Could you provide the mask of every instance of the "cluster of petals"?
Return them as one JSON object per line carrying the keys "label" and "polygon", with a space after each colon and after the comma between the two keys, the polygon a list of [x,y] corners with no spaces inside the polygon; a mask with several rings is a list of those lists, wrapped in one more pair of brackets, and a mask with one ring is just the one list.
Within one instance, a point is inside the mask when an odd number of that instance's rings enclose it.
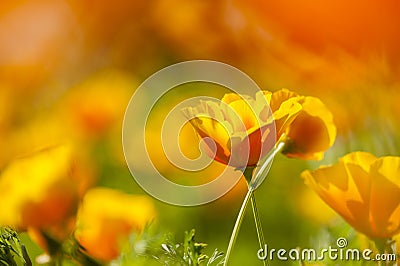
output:
{"label": "cluster of petals", "polygon": [[324,166],[314,171],[303,171],[302,176],[308,186],[315,190],[322,199],[333,209],[339,214],[355,229],[373,239],[386,239],[392,237],[400,232],[400,157],[390,156],[378,158],[371,154],[366,152],[353,152],[342,157],[336,164],[329,166]]}
{"label": "cluster of petals", "polygon": [[286,89],[282,89],[276,92],[260,91],[253,97],[232,93],[226,94],[220,102],[208,101],[202,101],[197,107],[190,107],[183,110],[198,134],[204,140],[206,152],[216,160],[222,163],[239,168],[251,166],[256,166],[260,159],[274,147],[277,141],[285,141],[285,148],[282,152],[287,156],[293,158],[320,160],[328,148],[333,145],[336,135],[336,129],[331,112],[327,108],[318,98],[299,95]]}

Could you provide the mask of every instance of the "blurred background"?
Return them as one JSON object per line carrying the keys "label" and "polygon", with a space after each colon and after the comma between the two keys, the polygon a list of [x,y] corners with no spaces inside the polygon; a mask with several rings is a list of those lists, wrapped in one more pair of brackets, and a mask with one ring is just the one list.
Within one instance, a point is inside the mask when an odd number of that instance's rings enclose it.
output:
{"label": "blurred background", "polygon": [[[395,0],[379,1],[287,1],[252,0],[246,1],[224,0],[220,1],[202,0],[107,1],[49,0],[25,1],[0,1],[0,170],[13,159],[51,145],[67,142],[74,144],[79,155],[79,163],[95,186],[105,186],[137,194],[145,194],[132,178],[126,166],[122,150],[121,131],[125,109],[136,88],[149,76],[162,68],[181,61],[199,59],[217,60],[234,66],[246,73],[263,89],[273,91],[286,87],[301,94],[319,97],[333,112],[338,129],[337,140],[322,162],[305,162],[278,155],[266,180],[256,193],[268,246],[276,248],[311,247],[321,245],[337,236],[360,238],[304,184],[298,175],[304,170],[333,162],[348,152],[360,150],[369,151],[377,156],[399,155],[400,77],[400,2]],[[154,200],[157,211],[157,225],[162,231],[175,233],[177,239],[182,239],[184,230],[196,229],[196,240],[209,243],[208,252],[226,249],[236,216],[246,191],[246,183],[240,182],[232,191],[217,201],[200,207],[176,207]],[[156,167],[172,179],[184,183],[198,184],[199,180],[208,180],[210,174],[222,167],[215,162],[207,172],[200,173],[189,181],[167,161],[162,152],[159,133],[162,117],[175,105],[171,99],[178,100],[196,94],[195,88],[177,89],[159,102],[151,116],[147,136],[152,138],[150,153],[154,155]],[[261,265],[256,256],[258,244],[250,211],[244,221],[232,259],[232,265]],[[181,142],[189,155],[196,144],[192,130],[184,129]],[[219,97],[225,92],[204,89],[208,94]],[[39,249],[33,243],[27,248],[39,253]]]}

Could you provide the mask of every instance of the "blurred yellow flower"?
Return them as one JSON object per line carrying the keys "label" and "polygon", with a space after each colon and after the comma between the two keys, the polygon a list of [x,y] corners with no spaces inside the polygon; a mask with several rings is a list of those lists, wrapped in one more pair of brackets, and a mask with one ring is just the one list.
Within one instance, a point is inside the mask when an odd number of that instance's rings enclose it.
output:
{"label": "blurred yellow flower", "polygon": [[64,114],[66,121],[70,123],[71,131],[81,136],[89,139],[98,136],[102,136],[107,133],[116,126],[120,129],[126,106],[129,101],[132,92],[135,87],[136,83],[132,78],[120,71],[112,69],[110,70],[102,70],[87,79],[75,87],[69,90],[65,97],[60,103],[60,114]]}
{"label": "blurred yellow flower", "polygon": [[9,225],[23,229],[31,227],[45,230],[54,227],[62,228],[69,223],[69,219],[74,216],[80,196],[86,188],[88,182],[81,177],[74,161],[73,153],[71,147],[67,145],[60,145],[44,149],[31,155],[16,160],[8,165],[1,174],[0,179],[0,191],[2,191],[2,204],[0,215],[0,225]]}
{"label": "blurred yellow flower", "polygon": [[155,216],[155,209],[150,199],[146,196],[124,194],[122,192],[106,188],[95,188],[88,191],[85,196],[78,212],[77,224],[75,236],[81,246],[85,249],[87,253],[95,258],[105,261],[110,261],[118,256],[123,245],[128,239],[130,232],[139,232],[143,230],[146,224],[150,222]]}
{"label": "blurred yellow flower", "polygon": [[400,157],[389,156],[378,158],[369,153],[363,152],[353,152],[341,158],[338,163],[331,166],[322,167],[314,171],[306,171],[302,173],[302,177],[307,185],[314,189],[323,200],[346,220],[355,229],[373,239],[390,238],[400,232]]}

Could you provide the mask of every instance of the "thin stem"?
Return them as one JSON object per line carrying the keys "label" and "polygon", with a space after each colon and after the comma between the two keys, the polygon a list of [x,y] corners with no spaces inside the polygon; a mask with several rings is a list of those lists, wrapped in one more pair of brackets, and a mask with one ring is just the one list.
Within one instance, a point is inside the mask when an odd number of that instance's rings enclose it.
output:
{"label": "thin stem", "polygon": [[[249,191],[251,191],[251,202],[253,214],[254,219],[256,227],[257,237],[259,243],[260,249],[263,249],[263,245],[265,244],[264,234],[263,233],[261,221],[259,215],[258,208],[256,202],[255,195],[255,191],[249,186],[248,187]],[[244,172],[243,174],[249,185],[250,183],[251,182],[253,175],[254,167],[247,167]],[[263,259],[263,265],[266,265],[265,261]]]}
{"label": "thin stem", "polygon": [[[254,190],[252,190],[251,193],[251,201],[254,219],[255,222],[257,235],[260,247],[260,249],[263,249],[264,248],[265,240],[262,227],[261,220],[259,215],[257,206],[256,201]],[[263,265],[266,265],[266,263],[264,259],[263,261]]]}
{"label": "thin stem", "polygon": [[[265,176],[269,169],[270,164],[275,156],[282,150],[285,145],[285,138],[282,138],[271,151],[263,162],[260,168],[256,170],[253,175],[253,168],[247,167],[244,172],[245,177],[248,183],[248,190],[241,207],[234,226],[228,246],[223,266],[227,266],[234,246],[239,232],[240,227],[244,217],[245,212],[250,201],[252,201],[253,212],[256,225],[257,234],[261,249],[263,244],[265,244],[265,240],[262,231],[261,221],[259,217],[258,211],[254,196],[254,192],[260,183],[261,178]],[[263,261],[263,262],[265,266],[265,261]]]}
{"label": "thin stem", "polygon": [[237,238],[240,227],[243,220],[246,209],[251,198],[252,190],[248,190],[241,207],[233,229],[229,243],[227,250],[226,255],[223,266],[227,266],[233,248]]}
{"label": "thin stem", "polygon": [[285,141],[281,141],[272,149],[262,164],[261,167],[257,167],[255,170],[253,177],[250,182],[249,187],[254,190],[258,187],[263,179],[267,174],[270,165],[275,156],[283,149],[285,145]]}
{"label": "thin stem", "polygon": [[251,166],[250,168],[249,166],[245,168],[243,172],[243,176],[245,177],[247,184],[250,184],[253,176],[253,171],[254,173],[255,166]]}
{"label": "thin stem", "polygon": [[[305,266],[305,264],[303,260],[301,259],[303,258],[300,258],[299,263],[300,266]],[[301,250],[298,246],[296,249],[297,249],[298,253],[299,255],[301,251]]]}

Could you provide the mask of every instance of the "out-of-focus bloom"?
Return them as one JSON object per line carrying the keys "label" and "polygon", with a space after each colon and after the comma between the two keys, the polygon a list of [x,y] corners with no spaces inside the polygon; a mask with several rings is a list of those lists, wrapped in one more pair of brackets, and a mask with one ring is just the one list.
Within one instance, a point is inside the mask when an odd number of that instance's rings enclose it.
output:
{"label": "out-of-focus bloom", "polygon": [[321,160],[326,150],[333,145],[336,137],[336,127],[333,121],[333,116],[324,104],[318,98],[309,96],[301,96],[285,89],[272,93],[270,103],[276,122],[277,140],[284,132],[287,138],[283,152],[286,156],[296,158],[310,160]]}
{"label": "out-of-focus bloom", "polygon": [[33,154],[19,159],[11,163],[5,168],[0,177],[0,189],[2,192],[2,203],[0,215],[0,225],[12,226],[22,230],[27,230],[31,238],[44,250],[49,252],[50,248],[44,234],[56,241],[62,241],[67,238],[74,228],[75,216],[79,200],[93,180],[92,171],[87,171],[78,164],[76,159],[76,155],[71,145],[60,145],[47,148]]}
{"label": "out-of-focus bloom", "polygon": [[[31,155],[19,159],[9,164],[0,176],[0,189],[2,192],[2,205],[0,215],[0,225],[8,225],[23,229],[32,227],[42,230],[57,228],[61,229],[66,228],[76,211],[80,196],[86,188],[87,183],[82,177],[79,172],[74,161],[74,157],[71,146],[65,145],[60,145],[44,149]],[[80,186],[84,184],[85,187]]]}
{"label": "out-of-focus bloom", "polygon": [[130,77],[116,70],[103,70],[89,78],[80,84],[70,90],[60,105],[61,113],[65,116],[66,120],[70,123],[72,131],[79,136],[92,138],[97,136],[101,136],[107,133],[117,125],[119,128],[122,121],[126,106],[129,101],[131,95],[131,91],[135,83]]}
{"label": "out-of-focus bloom", "polygon": [[[0,153],[0,167],[20,154],[26,154],[37,148],[71,141],[79,147],[79,155],[90,152],[96,142],[105,139],[113,150],[111,153],[123,161],[122,147],[119,138],[121,134],[121,126],[125,109],[131,95],[130,91],[135,87],[135,80],[119,71],[114,69],[107,69],[94,74],[78,85],[65,92],[59,99],[42,110],[29,110],[29,117],[25,110],[24,115],[16,114],[17,107],[24,104],[9,92],[5,91],[0,92],[0,111],[9,112],[0,119],[0,136],[4,137],[0,140],[0,144],[4,152]],[[85,167],[91,164],[79,164]],[[1,105],[3,101],[8,104]],[[12,121],[19,121],[18,124]]]}
{"label": "out-of-focus bloom", "polygon": [[[266,91],[257,93],[255,99],[247,96],[242,97],[236,94],[226,94],[222,99],[220,104],[203,101],[199,107],[183,109],[185,113],[201,138],[205,141],[206,151],[218,161],[236,167],[255,166],[258,162],[274,145],[275,141],[284,137],[285,145],[283,152],[288,157],[319,160],[323,158],[324,153],[334,142],[336,135],[336,128],[333,122],[333,116],[323,103],[318,98],[300,95],[285,89],[273,93]],[[246,162],[247,151],[249,151],[249,157]]]}
{"label": "out-of-focus bloom", "polygon": [[390,238],[400,232],[400,157],[396,157],[390,156],[378,158],[369,153],[363,152],[353,152],[341,158],[338,163],[331,166],[322,167],[312,172],[306,171],[302,173],[302,177],[307,185],[314,189],[323,200],[346,220],[355,229],[373,239]]}
{"label": "out-of-focus bloom", "polygon": [[131,195],[107,188],[95,188],[88,191],[85,196],[78,212],[77,225],[75,236],[81,246],[85,249],[87,253],[95,258],[105,261],[110,261],[118,256],[124,243],[128,240],[128,237],[131,232],[139,232],[143,230],[146,224],[150,222],[155,216],[154,206],[149,198],[145,196]]}
{"label": "out-of-focus bloom", "polygon": [[204,139],[206,151],[210,156],[214,157],[216,161],[239,168],[257,165],[259,159],[269,151],[275,143],[275,127],[271,113],[269,111],[267,101],[259,96],[255,99],[245,96],[241,97],[239,94],[230,93],[225,95],[219,104],[215,102],[207,101],[202,101],[200,105],[194,108],[186,108],[183,110],[185,114],[190,120],[200,137]]}

